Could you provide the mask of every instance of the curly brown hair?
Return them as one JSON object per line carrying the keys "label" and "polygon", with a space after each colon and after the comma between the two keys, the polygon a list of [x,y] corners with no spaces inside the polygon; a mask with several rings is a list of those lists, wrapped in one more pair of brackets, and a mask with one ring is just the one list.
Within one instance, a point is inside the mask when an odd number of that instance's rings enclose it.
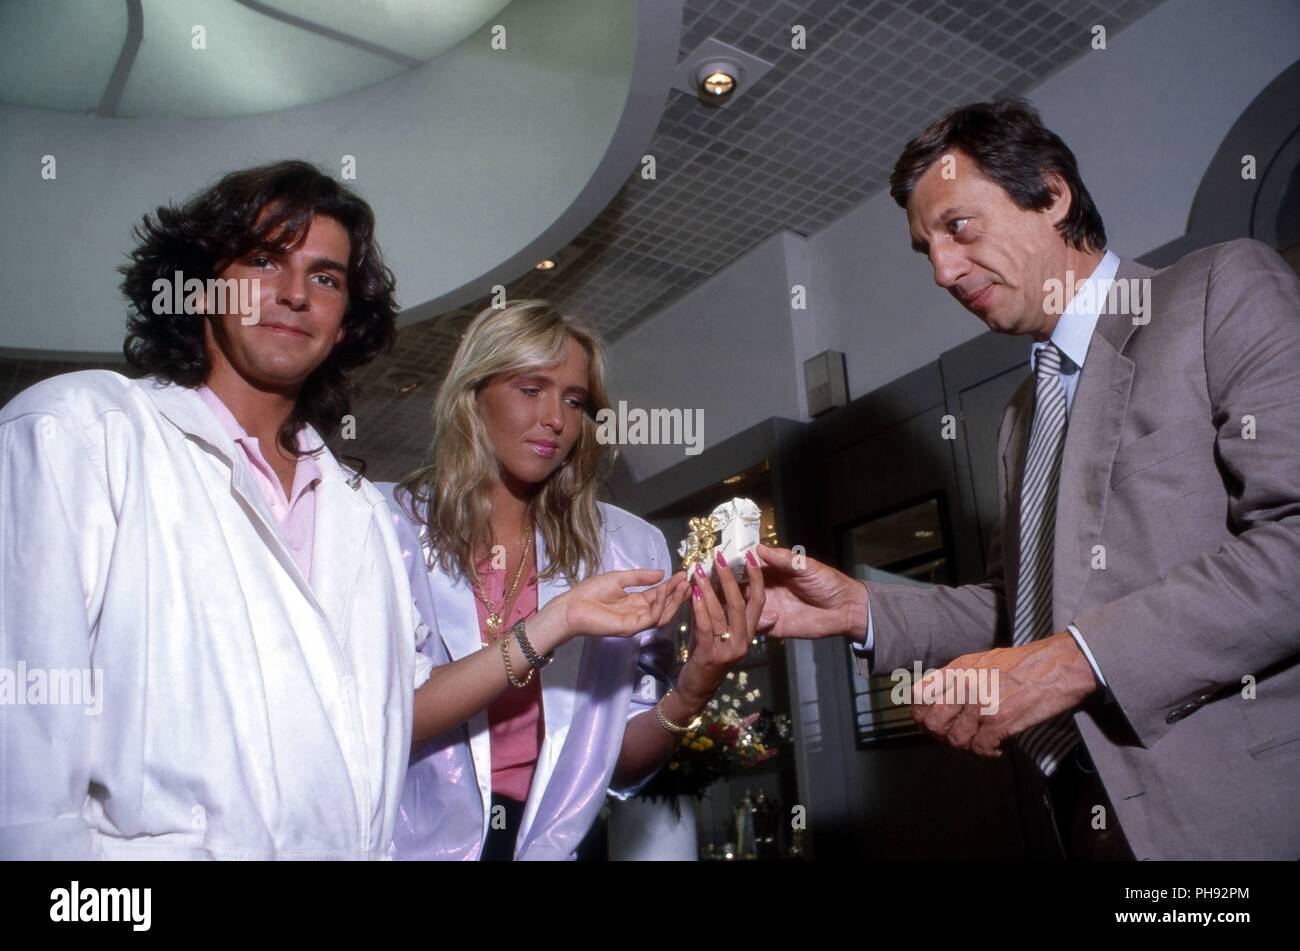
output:
{"label": "curly brown hair", "polygon": [[180,320],[154,312],[155,280],[173,280],[177,271],[207,282],[221,267],[259,247],[286,254],[302,242],[316,215],[333,218],[345,229],[351,242],[347,282],[349,298],[343,324],[344,337],[303,384],[294,411],[278,433],[280,446],[298,456],[296,433],[308,423],[327,439],[335,435],[351,406],[352,388],[347,374],[388,350],[395,340],[397,308],[394,277],[383,261],[375,236],[374,213],[366,201],[306,161],[289,160],[233,172],[179,206],[162,205],[133,229],[137,244],[120,270],[123,275],[121,289],[131,304],[123,350],[128,363],[136,370],[189,388],[205,382],[211,369],[201,321]]}

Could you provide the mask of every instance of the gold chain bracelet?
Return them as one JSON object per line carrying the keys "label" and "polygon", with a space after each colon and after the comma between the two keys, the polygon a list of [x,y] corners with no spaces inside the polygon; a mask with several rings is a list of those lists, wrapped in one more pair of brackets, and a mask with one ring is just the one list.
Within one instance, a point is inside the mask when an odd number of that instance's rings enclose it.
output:
{"label": "gold chain bracelet", "polygon": [[509,655],[509,646],[513,638],[508,635],[500,639],[502,656],[509,681],[512,686],[519,688],[526,687],[531,681],[534,675],[535,671],[530,665],[526,678],[522,681],[518,680],[515,676]]}
{"label": "gold chain bracelet", "polygon": [[671,687],[654,707],[656,718],[659,725],[669,732],[680,735],[686,734],[698,728],[703,719],[702,714],[697,714],[693,720],[686,726],[677,725],[668,720],[662,710],[662,705],[673,692]]}

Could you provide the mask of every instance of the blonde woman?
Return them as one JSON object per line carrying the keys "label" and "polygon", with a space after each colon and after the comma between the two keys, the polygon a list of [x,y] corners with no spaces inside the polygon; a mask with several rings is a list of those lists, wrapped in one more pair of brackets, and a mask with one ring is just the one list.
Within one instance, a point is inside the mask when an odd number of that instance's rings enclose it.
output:
{"label": "blonde woman", "polygon": [[432,633],[423,649],[436,667],[416,696],[413,748],[393,846],[397,858],[462,859],[569,859],[595,819],[607,790],[627,796],[668,760],[679,739],[746,651],[763,602],[763,580],[751,559],[747,600],[729,571],[721,571],[722,601],[701,572],[690,581],[697,636],[688,661],[669,690],[674,641],[665,626],[688,591],[684,574],[667,577],[671,563],[663,534],[644,520],[595,498],[611,450],[596,439],[595,415],[606,405],[604,348],[593,332],[543,301],[521,301],[480,313],[468,328],[434,404],[430,463],[397,485],[385,485],[418,607]]}

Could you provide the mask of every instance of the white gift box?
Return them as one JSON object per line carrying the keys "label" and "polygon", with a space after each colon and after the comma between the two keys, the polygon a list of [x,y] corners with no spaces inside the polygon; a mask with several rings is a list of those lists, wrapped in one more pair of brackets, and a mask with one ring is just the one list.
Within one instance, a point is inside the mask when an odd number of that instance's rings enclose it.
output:
{"label": "white gift box", "polygon": [[[748,580],[745,563],[745,555],[760,543],[761,510],[753,501],[743,498],[736,498],[718,506],[712,513],[713,524],[718,532],[714,539],[698,539],[699,547],[707,549],[716,538],[717,547],[703,563],[705,572],[711,577],[717,551],[721,552],[738,581],[745,584]],[[692,547],[689,536],[680,543],[678,553],[680,558],[685,559]]]}

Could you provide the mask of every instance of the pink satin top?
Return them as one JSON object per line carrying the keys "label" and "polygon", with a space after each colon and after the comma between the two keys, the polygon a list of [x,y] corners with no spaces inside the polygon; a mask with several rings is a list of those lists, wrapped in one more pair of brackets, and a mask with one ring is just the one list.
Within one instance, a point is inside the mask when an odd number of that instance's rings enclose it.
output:
{"label": "pink satin top", "polygon": [[[527,800],[543,737],[541,674],[539,670],[525,688],[509,687],[488,709],[491,759],[491,793],[522,802]],[[537,589],[535,572],[530,572],[521,583],[517,597],[500,630],[505,633],[516,623],[537,610]],[[477,564],[477,572],[487,597],[494,606],[501,604],[509,580],[504,568],[492,569],[490,557]],[[475,600],[480,632],[486,632],[488,610],[476,592]],[[527,668],[515,671],[515,676],[522,680],[527,673]],[[495,641],[491,649],[499,653],[499,647]]]}

